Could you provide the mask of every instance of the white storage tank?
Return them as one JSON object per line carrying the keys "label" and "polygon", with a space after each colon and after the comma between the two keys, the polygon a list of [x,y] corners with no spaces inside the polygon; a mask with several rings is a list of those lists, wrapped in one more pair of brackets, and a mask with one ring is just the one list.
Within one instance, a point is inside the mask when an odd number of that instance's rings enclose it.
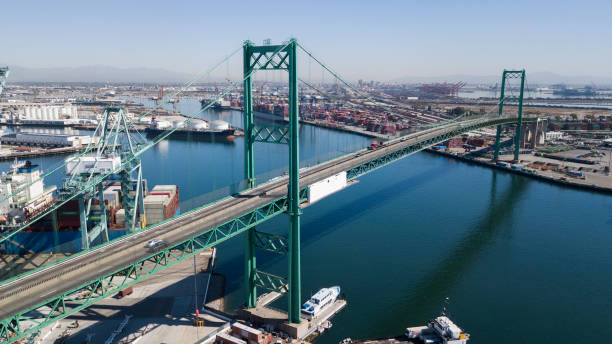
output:
{"label": "white storage tank", "polygon": [[203,130],[208,128],[209,127],[208,123],[202,120],[194,119],[189,124],[190,127],[195,130]]}
{"label": "white storage tank", "polygon": [[40,107],[37,107],[36,109],[36,113],[33,119],[41,119],[42,115],[42,111]]}
{"label": "white storage tank", "polygon": [[161,120],[153,122],[156,129],[166,129],[170,127],[171,127],[172,124],[170,122],[162,120]]}
{"label": "white storage tank", "polygon": [[179,128],[184,127],[183,122],[184,124],[184,120],[173,120],[172,122],[172,126],[175,128]]}
{"label": "white storage tank", "polygon": [[55,107],[54,106],[53,111],[51,119],[57,120],[58,118],[59,120],[59,107]]}
{"label": "white storage tank", "polygon": [[229,129],[229,123],[221,120],[214,120],[216,121],[212,121],[211,126],[212,129],[215,130],[224,130]]}

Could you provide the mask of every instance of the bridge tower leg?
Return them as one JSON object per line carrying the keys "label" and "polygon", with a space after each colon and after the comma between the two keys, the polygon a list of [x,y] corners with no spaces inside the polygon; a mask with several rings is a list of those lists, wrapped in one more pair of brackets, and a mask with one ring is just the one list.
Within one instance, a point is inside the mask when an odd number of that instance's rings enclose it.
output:
{"label": "bridge tower leg", "polygon": [[[254,136],[253,134],[254,124],[252,104],[252,82],[251,73],[253,68],[250,62],[251,53],[250,50],[252,45],[250,41],[245,41],[243,48],[244,98],[244,139],[245,145],[244,149],[245,153],[245,173],[246,187],[250,189],[255,186],[254,171]],[[247,229],[246,238],[246,242],[244,254],[245,260],[245,273],[246,307],[251,308],[256,307],[256,301],[257,297],[255,280],[256,266],[255,227]]]}
{"label": "bridge tower leg", "polygon": [[254,137],[253,133],[254,125],[252,99],[252,80],[251,73],[253,68],[250,62],[251,53],[250,50],[252,45],[250,41],[245,41],[243,49],[244,83],[244,120],[245,154],[245,176],[247,184],[247,188],[252,188],[255,186],[254,173],[254,153],[253,155]]}
{"label": "bridge tower leg", "polygon": [[290,142],[289,147],[290,151],[289,174],[288,206],[289,224],[289,314],[288,318],[290,323],[300,323],[301,319],[300,315],[301,297],[301,269],[300,236],[300,215],[301,211],[299,207],[300,200],[299,195],[299,125],[298,90],[296,41],[293,38],[288,47],[289,59],[289,126]]}
{"label": "bridge tower leg", "polygon": [[[505,93],[506,71],[504,70],[502,77],[499,106],[498,115],[502,116],[503,112],[504,100]],[[493,160],[497,162],[499,158],[500,142],[501,137],[502,125],[501,124],[497,126],[497,128],[495,142],[494,158]]]}
{"label": "bridge tower leg", "polygon": [[521,140],[522,117],[523,107],[524,83],[525,85],[525,70],[522,70],[520,74],[521,80],[518,109],[518,119],[515,136],[514,160],[514,162],[519,162],[519,152]]}

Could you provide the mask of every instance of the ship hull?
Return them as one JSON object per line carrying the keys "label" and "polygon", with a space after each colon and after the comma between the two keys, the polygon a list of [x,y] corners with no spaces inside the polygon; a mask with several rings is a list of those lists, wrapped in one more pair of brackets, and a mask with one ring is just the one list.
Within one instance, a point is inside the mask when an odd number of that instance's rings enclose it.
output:
{"label": "ship hull", "polygon": [[[176,130],[171,133],[169,137],[175,139],[189,140],[206,141],[214,142],[215,141],[221,142],[232,143],[235,138],[237,134],[236,129],[225,129],[227,130],[211,131],[200,131],[180,130]],[[169,132],[169,130],[158,129],[150,128],[146,128],[145,130],[147,137],[151,138]]]}

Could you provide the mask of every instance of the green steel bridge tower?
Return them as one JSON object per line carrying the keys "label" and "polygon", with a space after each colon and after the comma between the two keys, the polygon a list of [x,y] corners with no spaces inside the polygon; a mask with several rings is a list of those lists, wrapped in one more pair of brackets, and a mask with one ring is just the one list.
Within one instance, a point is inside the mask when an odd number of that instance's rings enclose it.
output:
{"label": "green steel bridge tower", "polygon": [[[503,115],[503,109],[505,100],[505,95],[506,79],[520,79],[520,91],[518,101],[518,118],[515,137],[514,155],[513,162],[519,162],[519,154],[522,123],[523,101],[525,81],[525,69],[521,70],[503,70],[500,95],[499,108],[498,113],[500,117]],[[494,161],[498,161],[499,158],[500,142],[502,127],[500,123],[497,127],[495,142]]]}
{"label": "green steel bridge tower", "polygon": [[[255,142],[263,142],[289,145],[289,177],[287,214],[289,218],[289,233],[286,237],[260,232],[251,227],[247,232],[245,252],[245,270],[246,304],[247,308],[256,307],[257,287],[282,292],[288,290],[289,295],[288,310],[289,323],[300,323],[301,289],[300,231],[300,191],[299,186],[298,87],[297,64],[297,40],[291,39],[288,43],[281,45],[269,45],[255,46],[248,40],[243,45],[244,90],[245,169],[245,178],[248,188],[255,187],[255,175],[253,147]],[[257,70],[286,70],[289,75],[289,126],[268,125],[255,127],[253,117],[252,73]],[[269,274],[256,269],[255,248],[260,248],[289,256],[288,281],[281,277]]]}

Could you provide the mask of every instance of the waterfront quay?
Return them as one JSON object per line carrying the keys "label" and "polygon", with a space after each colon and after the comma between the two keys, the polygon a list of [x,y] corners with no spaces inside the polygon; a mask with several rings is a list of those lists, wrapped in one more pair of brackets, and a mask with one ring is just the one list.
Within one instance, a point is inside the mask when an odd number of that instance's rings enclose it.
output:
{"label": "waterfront quay", "polygon": [[[40,330],[37,336],[38,343],[45,344],[58,343],[136,343],[197,343],[213,338],[216,334],[229,328],[230,319],[223,315],[223,290],[225,282],[223,276],[212,273],[212,251],[208,250],[198,255],[192,260],[186,260],[171,267],[163,274],[154,276],[113,297],[103,299],[95,305]],[[204,326],[194,326],[195,309],[201,309],[200,317],[204,320]]]}

